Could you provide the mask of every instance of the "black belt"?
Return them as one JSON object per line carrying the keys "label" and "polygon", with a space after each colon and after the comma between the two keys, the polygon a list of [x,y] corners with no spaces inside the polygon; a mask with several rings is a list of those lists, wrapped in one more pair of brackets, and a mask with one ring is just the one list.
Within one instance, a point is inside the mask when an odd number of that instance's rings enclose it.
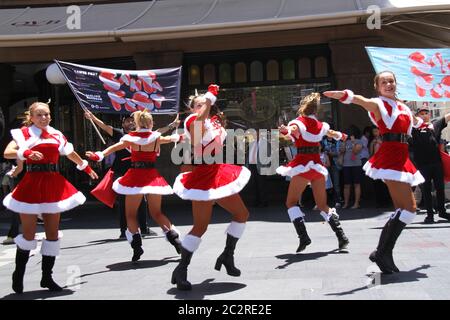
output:
{"label": "black belt", "polygon": [[153,168],[155,167],[155,163],[153,162],[138,161],[134,162],[131,162],[130,166],[131,168],[140,169],[144,169]]}
{"label": "black belt", "polygon": [[48,163],[50,164],[27,164],[26,167],[26,171],[29,172],[59,172],[59,168],[58,164]]}
{"label": "black belt", "polygon": [[408,143],[409,136],[407,134],[399,133],[386,133],[382,135],[382,141],[387,142],[395,142]]}
{"label": "black belt", "polygon": [[319,146],[312,146],[310,147],[301,147],[297,148],[297,153],[300,154],[318,154],[320,153],[320,149]]}

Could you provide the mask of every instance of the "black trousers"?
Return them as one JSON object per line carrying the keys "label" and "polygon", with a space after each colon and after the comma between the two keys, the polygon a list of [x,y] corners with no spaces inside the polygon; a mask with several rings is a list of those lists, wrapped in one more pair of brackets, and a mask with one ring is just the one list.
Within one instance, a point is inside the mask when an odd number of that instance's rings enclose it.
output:
{"label": "black trousers", "polygon": [[419,170],[425,179],[423,186],[423,195],[427,212],[431,215],[433,212],[432,193],[432,186],[431,184],[433,180],[434,187],[436,191],[437,205],[437,211],[440,213],[446,213],[445,206],[444,175],[443,171],[442,162],[432,164],[424,165],[419,167]]}
{"label": "black trousers", "polygon": [[[118,194],[117,196],[115,208],[118,215],[119,215],[120,227],[121,232],[123,232],[127,229],[127,225],[125,209],[125,195],[122,195]],[[147,202],[143,199],[138,210],[138,221],[141,231],[141,232],[145,233],[146,232],[147,224]]]}

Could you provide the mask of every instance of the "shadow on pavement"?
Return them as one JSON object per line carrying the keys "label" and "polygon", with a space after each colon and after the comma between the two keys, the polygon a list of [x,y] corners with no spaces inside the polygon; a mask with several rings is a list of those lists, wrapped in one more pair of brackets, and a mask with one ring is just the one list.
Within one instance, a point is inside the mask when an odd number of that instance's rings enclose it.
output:
{"label": "shadow on pavement", "polygon": [[192,291],[180,291],[175,287],[168,290],[167,293],[174,296],[175,299],[198,300],[202,300],[211,295],[222,294],[231,292],[236,291],[242,289],[246,287],[246,285],[242,283],[228,282],[212,282],[215,280],[211,278],[205,280],[199,284],[192,284]]}
{"label": "shadow on pavement", "polygon": [[326,256],[330,254],[345,254],[349,252],[347,251],[340,251],[339,249],[336,249],[326,252],[300,253],[296,254],[287,254],[277,255],[276,258],[280,259],[285,260],[285,264],[279,266],[274,269],[283,269],[287,267],[292,264],[304,261],[315,260]]}
{"label": "shadow on pavement", "polygon": [[75,293],[76,292],[68,289],[64,289],[63,291],[57,292],[52,292],[46,289],[42,289],[44,290],[26,291],[21,294],[12,293],[2,298],[0,298],[0,300],[40,300],[40,299],[44,300],[48,298],[62,297],[65,296],[71,295]]}
{"label": "shadow on pavement", "polygon": [[[83,245],[73,246],[61,248],[61,250],[72,249],[80,248],[84,247],[88,247],[98,245],[106,244],[114,242],[127,242],[127,239],[121,238],[118,238],[114,239],[105,239],[90,241],[86,244]],[[142,240],[160,238],[164,238],[164,236],[142,236]]]}
{"label": "shadow on pavement", "polygon": [[[416,268],[409,271],[402,271],[398,273],[388,274],[376,273],[368,276],[372,281],[366,285],[358,288],[347,291],[341,292],[324,294],[327,296],[341,296],[354,294],[354,293],[372,288],[373,288],[379,285],[386,285],[392,283],[403,283],[419,281],[420,279],[424,279],[429,277],[424,273],[418,272],[420,270],[424,270],[432,267],[428,264]],[[379,278],[379,284],[375,284],[375,283]]]}

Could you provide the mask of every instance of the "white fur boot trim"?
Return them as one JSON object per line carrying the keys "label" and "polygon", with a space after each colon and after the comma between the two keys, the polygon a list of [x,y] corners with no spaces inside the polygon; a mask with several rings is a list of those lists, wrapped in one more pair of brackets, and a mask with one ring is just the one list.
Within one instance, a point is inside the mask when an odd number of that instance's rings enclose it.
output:
{"label": "white fur boot trim", "polygon": [[182,247],[189,251],[190,252],[195,252],[198,248],[201,242],[201,238],[189,234],[185,236],[182,242]]}
{"label": "white fur boot trim", "polygon": [[292,207],[287,210],[288,212],[289,217],[292,223],[295,219],[300,218],[304,218],[305,214],[301,211],[300,207],[296,206]]}
{"label": "white fur boot trim", "polygon": [[35,250],[37,246],[37,240],[32,240],[30,241],[25,239],[22,234],[20,234],[14,238],[14,241],[18,248],[28,251]]}
{"label": "white fur boot trim", "polygon": [[51,241],[44,239],[42,242],[41,250],[40,251],[43,256],[51,256],[55,257],[59,255],[60,247],[60,240],[52,241]]}
{"label": "white fur boot trim", "polygon": [[409,224],[413,222],[415,217],[416,217],[416,214],[415,214],[404,209],[405,210],[402,210],[400,215],[399,220],[406,224]]}
{"label": "white fur boot trim", "polygon": [[241,223],[233,221],[229,224],[229,225],[226,230],[226,232],[235,238],[240,239],[245,229],[246,223]]}

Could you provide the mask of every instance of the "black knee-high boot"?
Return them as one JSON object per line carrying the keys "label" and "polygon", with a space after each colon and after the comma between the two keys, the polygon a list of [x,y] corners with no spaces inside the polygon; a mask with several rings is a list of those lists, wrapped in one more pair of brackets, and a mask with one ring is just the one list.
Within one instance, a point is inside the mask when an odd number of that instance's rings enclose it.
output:
{"label": "black knee-high boot", "polygon": [[341,226],[338,216],[335,214],[331,214],[331,215],[328,222],[331,228],[335,233],[338,239],[338,245],[340,250],[346,249],[349,243],[349,241],[344,232]]}
{"label": "black knee-high boot", "polygon": [[133,249],[132,263],[133,262],[135,262],[139,260],[141,256],[144,252],[142,248],[142,239],[140,233],[137,233],[132,236],[131,246]]}
{"label": "black knee-high boot", "polygon": [[215,269],[219,271],[220,271],[222,265],[224,265],[226,269],[228,275],[235,276],[240,276],[241,272],[238,268],[235,267],[234,262],[234,252],[236,245],[236,244],[239,239],[234,237],[227,233],[226,244],[225,248],[223,252],[218,258],[215,265]]}
{"label": "black knee-high boot", "polygon": [[16,266],[12,276],[12,289],[17,293],[23,293],[23,280],[26,268],[26,265],[29,259],[30,250],[23,250],[18,247],[17,246],[15,261]]}
{"label": "black knee-high boot", "polygon": [[308,235],[304,221],[305,220],[302,217],[296,218],[293,222],[294,225],[299,238],[299,245],[296,251],[296,252],[300,252],[304,250],[307,246],[311,244],[311,240]]}
{"label": "black knee-high boot", "polygon": [[[369,258],[372,262],[376,262],[376,256],[378,251],[384,244],[391,219],[389,219],[384,226],[380,235],[379,243],[378,244],[377,249],[372,252],[369,257]],[[392,249],[391,250],[387,250],[386,255],[386,272],[390,270],[394,272],[399,272],[398,268],[395,264],[393,260]]]}
{"label": "black knee-high boot", "polygon": [[180,290],[191,290],[192,288],[191,284],[187,279],[187,268],[190,263],[193,254],[194,253],[187,250],[183,247],[181,247],[181,260],[179,264],[175,269],[172,274],[171,283],[177,285],[177,289]]}
{"label": "black knee-high boot", "polygon": [[49,256],[43,255],[42,258],[42,278],[40,284],[41,288],[47,288],[51,291],[61,291],[63,290],[59,285],[55,283],[52,277],[52,270],[54,266],[56,257],[54,256]]}
{"label": "black knee-high boot", "polygon": [[380,243],[374,256],[374,261],[378,266],[383,273],[389,274],[399,271],[395,271],[394,266],[398,270],[393,261],[392,252],[395,246],[397,240],[406,225],[404,222],[400,221],[400,211],[398,211],[395,217],[389,221],[387,226],[386,233],[383,238],[383,232],[380,236]]}
{"label": "black knee-high boot", "polygon": [[174,246],[178,254],[182,253],[181,252],[181,242],[179,236],[179,235],[174,229],[170,229],[166,234],[166,237],[169,242]]}

